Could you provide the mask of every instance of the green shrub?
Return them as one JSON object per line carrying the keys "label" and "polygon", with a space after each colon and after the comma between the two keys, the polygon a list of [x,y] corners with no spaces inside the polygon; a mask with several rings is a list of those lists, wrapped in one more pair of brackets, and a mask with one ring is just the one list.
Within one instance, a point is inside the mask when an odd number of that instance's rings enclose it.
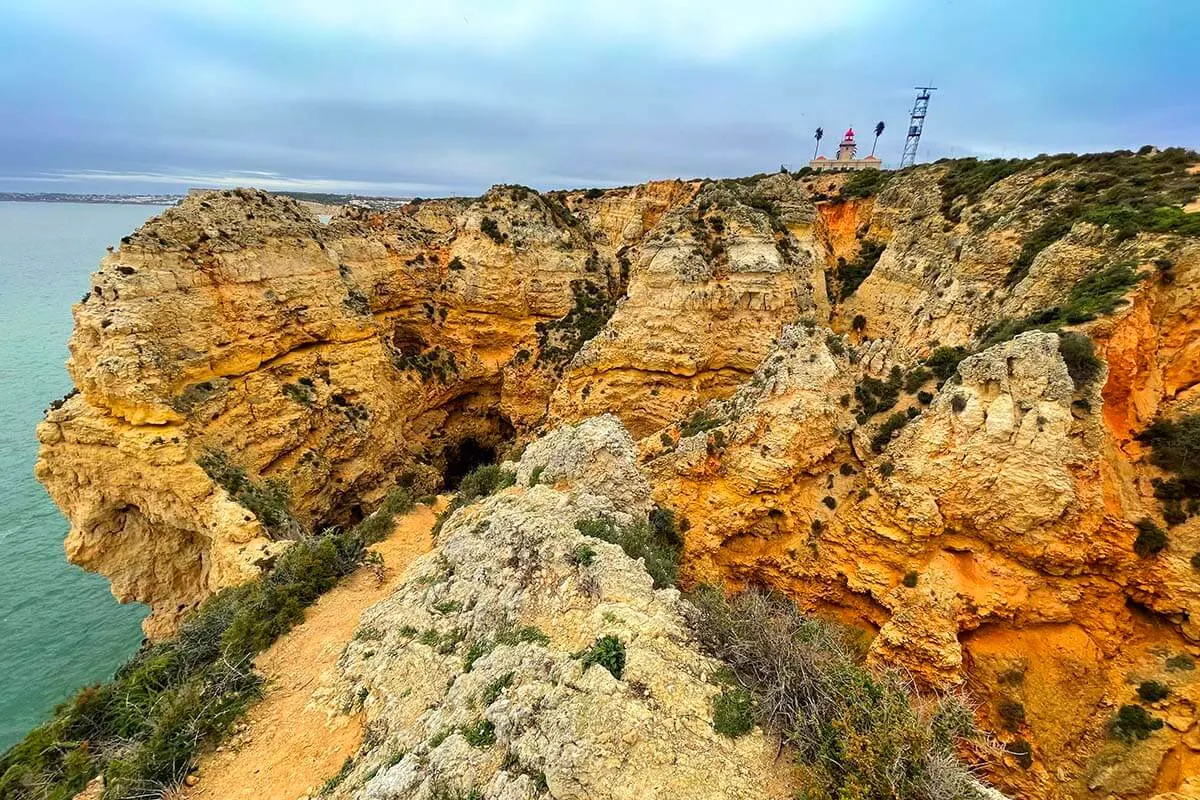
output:
{"label": "green shrub", "polygon": [[1178,420],[1157,420],[1139,436],[1139,440],[1149,444],[1152,448],[1151,463],[1167,471],[1177,474],[1184,478],[1200,480],[1200,414],[1182,417]]}
{"label": "green shrub", "polygon": [[539,338],[538,364],[560,369],[573,358],[584,345],[599,333],[615,311],[616,306],[603,286],[587,280],[580,279],[572,281],[573,307],[563,318],[547,322],[539,322],[535,325]]}
{"label": "green shrub", "polygon": [[913,571],[909,571],[903,576],[902,583],[906,588],[913,588],[917,586],[919,577],[917,572]]}
{"label": "green shrub", "polygon": [[514,678],[514,673],[510,671],[490,682],[484,689],[480,697],[482,706],[486,708],[492,704],[500,697],[504,690],[511,686]]}
{"label": "green shrub", "polygon": [[452,351],[439,345],[424,351],[407,355],[393,354],[392,363],[399,371],[414,370],[421,376],[422,381],[429,381],[435,377],[443,384],[449,383],[458,373],[459,369],[456,357]]}
{"label": "green shrub", "polygon": [[463,672],[470,672],[477,661],[490,653],[495,647],[494,643],[486,640],[480,640],[473,643],[468,649],[463,660]]}
{"label": "green shrub", "polygon": [[1008,745],[1007,752],[1013,755],[1019,766],[1026,770],[1033,766],[1032,747],[1028,741],[1022,738],[1018,738]]}
{"label": "green shrub", "polygon": [[304,532],[292,516],[290,509],[290,489],[285,481],[271,477],[260,484],[250,479],[245,469],[233,463],[227,453],[217,450],[208,450],[197,458],[197,463],[215,483],[224,488],[231,498],[253,513],[270,536],[275,539],[296,538]]}
{"label": "green shrub", "polygon": [[848,462],[844,462],[839,467],[840,474],[847,477],[856,474],[856,470],[852,464]]}
{"label": "green shrub", "polygon": [[917,395],[917,401],[923,405],[928,405],[933,401],[933,396],[930,392],[926,391],[920,391]]}
{"label": "green shrub", "polygon": [[1075,222],[1070,215],[1056,213],[1025,237],[1018,255],[1005,279],[1006,286],[1014,286],[1026,277],[1033,262],[1041,251],[1069,233]]}
{"label": "green shrub", "polygon": [[616,637],[612,635],[607,635],[598,639],[590,646],[574,656],[580,659],[585,669],[593,665],[599,665],[605,668],[617,679],[621,679],[626,663],[626,652],[625,645]]}
{"label": "green shrub", "polygon": [[1163,727],[1163,721],[1150,715],[1142,706],[1134,704],[1122,705],[1109,724],[1110,735],[1127,745],[1131,745],[1136,740],[1146,740],[1154,731]]}
{"label": "green shrub", "polygon": [[826,346],[832,355],[837,356],[845,355],[845,347],[841,337],[831,333],[826,336],[825,340]]}
{"label": "green shrub", "polygon": [[956,373],[958,365],[969,353],[963,347],[953,347],[943,346],[935,349],[925,362],[926,366],[930,368],[939,381],[944,382]]}
{"label": "green shrub", "polygon": [[852,321],[852,329],[857,332],[861,332],[866,329],[867,321],[865,316],[861,314],[856,314]]}
{"label": "green shrub", "polygon": [[832,496],[827,495],[822,498],[822,503],[828,508],[832,510],[836,508],[837,502]]}
{"label": "green shrub", "polygon": [[1191,415],[1175,420],[1158,420],[1141,433],[1138,438],[1151,446],[1150,462],[1173,475],[1169,480],[1156,479],[1152,481],[1155,496],[1162,502],[1164,518],[1169,525],[1179,524],[1200,510],[1200,415]]}
{"label": "green shrub", "polygon": [[439,534],[444,523],[454,511],[516,484],[516,474],[493,464],[479,467],[464,476],[453,499],[439,516],[432,530],[432,535],[436,538]]}
{"label": "green shrub", "polygon": [[858,417],[860,424],[872,415],[892,408],[899,399],[899,392],[902,382],[902,375],[898,368],[894,368],[886,382],[871,376],[866,376],[856,385],[854,395],[859,404],[859,410]]}
{"label": "green shrub", "polygon": [[1195,660],[1189,655],[1185,653],[1180,653],[1166,659],[1165,664],[1168,670],[1173,671],[1190,671],[1195,669]]}
{"label": "green shrub", "polygon": [[585,544],[576,547],[571,556],[571,560],[576,564],[582,566],[588,566],[593,563],[597,554],[593,548]]}
{"label": "green shrub", "polygon": [[540,481],[541,476],[545,470],[545,466],[538,466],[531,471],[528,483],[530,487],[538,485]]}
{"label": "green shrub", "polygon": [[481,719],[460,729],[461,733],[469,745],[478,749],[484,749],[492,747],[496,741],[496,735],[493,723],[485,719]]}
{"label": "green shrub", "polygon": [[497,244],[502,244],[507,237],[502,233],[496,220],[486,216],[481,219],[480,230]]}
{"label": "green shrub", "polygon": [[304,383],[305,378],[300,380],[303,382],[283,384],[281,388],[282,394],[290,400],[299,404],[307,406],[312,406],[316,398],[315,391],[310,382]]}
{"label": "green shrub", "polygon": [[280,556],[270,572],[252,582],[220,592],[186,619],[173,639],[147,644],[118,670],[111,682],[87,688],[56,710],[54,718],[0,757],[0,799],[71,798],[97,773],[105,773],[107,798],[143,797],[146,786],[170,787],[182,782],[200,749],[222,738],[259,695],[261,680],[252,670],[253,657],[304,618],[304,608],[361,564],[376,530],[370,520],[405,509],[405,503],[390,497],[373,517],[351,530],[298,540]]}
{"label": "green shrub", "polygon": [[882,170],[861,170],[853,173],[842,186],[840,193],[840,198],[862,198],[877,194],[891,179],[894,173]]}
{"label": "green shrub", "polygon": [[1165,532],[1148,518],[1142,518],[1136,524],[1138,531],[1133,547],[1136,554],[1142,558],[1147,558],[1155,555],[1165,549],[1168,543],[1168,538]]}
{"label": "green shrub", "polygon": [[716,731],[729,738],[737,738],[751,731],[754,726],[754,697],[749,691],[741,687],[733,687],[727,689],[713,699],[713,726]]}
{"label": "green shrub", "polygon": [[965,195],[967,206],[976,203],[985,191],[997,182],[1014,174],[1029,165],[1028,161],[1017,159],[994,159],[983,161],[973,158],[952,160],[940,180],[942,200],[941,213],[948,219],[957,223],[960,219],[960,215],[954,208],[954,201]]}
{"label": "green shrub", "polygon": [[364,519],[357,525],[356,530],[366,543],[374,543],[383,539],[391,532],[393,521],[396,516],[408,513],[414,507],[415,503],[411,489],[403,487],[396,487],[390,491],[376,511]]}
{"label": "green shrub", "polygon": [[1021,319],[1003,319],[984,329],[979,335],[978,349],[982,350],[1010,339],[1028,330],[1056,331],[1065,325],[1075,325],[1112,313],[1123,300],[1125,294],[1142,279],[1142,275],[1136,272],[1127,264],[1119,264],[1087,274],[1074,284],[1062,305],[1039,310]]}
{"label": "green shrub", "polygon": [[496,644],[512,646],[524,643],[533,643],[545,646],[549,645],[550,639],[546,634],[535,626],[524,626],[513,629],[502,631],[496,635]]}
{"label": "green shrub", "polygon": [[1000,700],[997,711],[1000,718],[1006,730],[1014,732],[1018,730],[1025,724],[1026,718],[1025,708],[1022,703],[1009,699]]}
{"label": "green shrub", "polygon": [[839,264],[836,274],[840,285],[839,294],[839,299],[844,300],[854,293],[872,272],[886,248],[886,243],[872,240],[864,240],[861,244],[858,254],[854,261],[846,264]]}
{"label": "green shrub", "polygon": [[[896,673],[873,671],[861,663],[861,647],[855,634],[831,623],[805,616],[787,599],[755,589],[727,599],[720,590],[704,586],[690,597],[697,610],[696,633],[707,652],[724,661],[754,698],[753,713],[762,725],[773,727],[796,752],[801,796],[817,798],[855,797],[912,800],[919,798],[970,796],[969,771],[959,763],[954,749],[959,740],[974,735],[971,713],[949,696],[924,702],[909,695],[908,681]],[[838,794],[852,786],[854,795]]]}
{"label": "green shrub", "polygon": [[917,392],[920,388],[931,376],[930,371],[922,367],[916,367],[908,372],[905,378],[904,387],[904,391],[910,394]]}
{"label": "green shrub", "polygon": [[966,408],[968,401],[966,395],[959,393],[955,393],[951,398],[951,404],[952,410],[956,413],[960,413]]}
{"label": "green shrub", "polygon": [[609,519],[601,518],[579,520],[576,525],[581,534],[616,544],[631,558],[643,560],[644,568],[651,577],[655,588],[664,588],[674,585],[678,572],[680,550],[678,536],[674,530],[673,519],[669,529],[649,523],[635,522],[621,527]]}
{"label": "green shrub", "polygon": [[1059,335],[1059,351],[1065,362],[1069,373],[1076,386],[1080,387],[1092,381],[1101,371],[1103,367],[1103,362],[1095,356],[1094,347],[1091,339],[1087,335],[1071,332],[1066,332]]}
{"label": "green shrub", "polygon": [[698,409],[688,420],[681,425],[681,437],[685,438],[716,428],[725,423],[723,419],[711,415],[704,409]]}
{"label": "green shrub", "polygon": [[901,429],[907,424],[908,420],[907,416],[901,413],[894,413],[882,424],[871,440],[871,447],[874,452],[881,453],[891,441],[893,433]]}
{"label": "green shrub", "polygon": [[886,478],[891,476],[894,473],[895,467],[892,461],[884,461],[879,466],[879,470],[882,476]]}
{"label": "green shrub", "polygon": [[1195,552],[1190,559],[1190,563],[1193,569],[1200,571],[1200,552]]}
{"label": "green shrub", "polygon": [[1169,688],[1164,684],[1158,681],[1151,680],[1143,681],[1137,688],[1137,693],[1142,700],[1146,702],[1155,702],[1166,698],[1170,692]]}

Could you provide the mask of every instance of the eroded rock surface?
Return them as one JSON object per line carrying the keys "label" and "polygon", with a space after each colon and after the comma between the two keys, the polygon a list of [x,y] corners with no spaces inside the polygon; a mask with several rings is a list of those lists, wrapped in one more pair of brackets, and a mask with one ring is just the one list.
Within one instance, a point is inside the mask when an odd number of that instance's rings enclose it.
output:
{"label": "eroded rock surface", "polygon": [[[437,548],[414,565],[395,594],[366,613],[341,662],[340,703],[361,706],[369,722],[367,742],[333,796],[368,799],[466,796],[476,789],[485,797],[523,798],[545,794],[558,798],[790,797],[787,781],[772,767],[777,745],[760,731],[732,740],[713,730],[711,700],[719,692],[718,663],[700,654],[687,631],[677,590],[653,590],[649,575],[617,546],[581,536],[573,523],[602,514],[614,519],[645,519],[651,488],[636,472],[634,443],[615,417],[602,417],[556,431],[530,448],[516,467],[522,476],[544,465],[543,482],[529,488],[524,482],[451,515],[440,532]],[[626,663],[618,678],[602,665],[584,666],[577,653],[609,635],[622,643]],[[592,553],[584,564],[578,555],[585,547]]]}

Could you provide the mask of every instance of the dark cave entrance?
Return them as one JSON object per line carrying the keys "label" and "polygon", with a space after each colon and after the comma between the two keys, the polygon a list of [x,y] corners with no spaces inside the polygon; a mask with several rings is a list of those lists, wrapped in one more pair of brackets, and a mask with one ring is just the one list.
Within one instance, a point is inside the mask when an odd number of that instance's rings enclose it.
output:
{"label": "dark cave entrance", "polygon": [[500,442],[482,442],[474,437],[468,437],[457,443],[446,448],[444,454],[443,484],[446,490],[456,490],[464,477],[476,468],[497,462]]}

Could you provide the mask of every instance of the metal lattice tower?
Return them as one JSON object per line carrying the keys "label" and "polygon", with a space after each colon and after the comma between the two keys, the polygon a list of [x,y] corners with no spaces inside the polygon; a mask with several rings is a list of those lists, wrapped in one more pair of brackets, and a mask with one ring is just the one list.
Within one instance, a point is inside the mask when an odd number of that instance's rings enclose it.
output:
{"label": "metal lattice tower", "polygon": [[901,169],[912,166],[916,160],[919,142],[925,118],[930,97],[930,92],[936,90],[937,87],[914,87],[920,92],[917,96],[911,113],[910,124],[907,135],[904,149],[900,164]]}

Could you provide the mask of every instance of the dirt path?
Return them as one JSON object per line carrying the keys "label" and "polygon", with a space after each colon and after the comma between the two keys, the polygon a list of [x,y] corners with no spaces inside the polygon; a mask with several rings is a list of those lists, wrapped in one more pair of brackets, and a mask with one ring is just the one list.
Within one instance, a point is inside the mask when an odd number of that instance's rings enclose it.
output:
{"label": "dirt path", "polygon": [[313,692],[323,685],[323,674],[334,667],[346,643],[350,640],[364,610],[391,593],[409,563],[433,547],[430,535],[436,510],[419,504],[411,513],[397,519],[391,535],[371,548],[383,555],[385,570],[382,582],[371,567],[362,568],[319,599],[307,612],[306,620],[257,657],[257,666],[266,678],[264,698],[252,708],[232,742],[201,759],[193,787],[187,787],[177,796],[191,800],[295,800],[320,786],[339,771],[345,759],[357,750],[363,733],[362,717],[333,714],[318,703],[309,705]]}

